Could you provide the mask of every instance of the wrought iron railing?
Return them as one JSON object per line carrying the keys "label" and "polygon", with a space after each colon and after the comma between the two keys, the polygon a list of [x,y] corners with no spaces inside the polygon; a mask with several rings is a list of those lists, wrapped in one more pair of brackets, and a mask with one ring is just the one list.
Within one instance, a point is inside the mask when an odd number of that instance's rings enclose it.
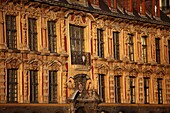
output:
{"label": "wrought iron railing", "polygon": [[71,62],[72,64],[83,65],[91,65],[91,60],[90,53],[88,52],[74,51],[72,51],[71,54]]}

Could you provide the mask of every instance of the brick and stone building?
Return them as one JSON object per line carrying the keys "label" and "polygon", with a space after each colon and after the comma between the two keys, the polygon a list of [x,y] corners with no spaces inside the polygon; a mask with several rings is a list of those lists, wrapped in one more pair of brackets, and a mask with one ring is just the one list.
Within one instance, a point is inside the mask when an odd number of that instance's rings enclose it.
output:
{"label": "brick and stone building", "polygon": [[0,0],[0,113],[91,113],[170,113],[170,19],[160,9],[160,0]]}

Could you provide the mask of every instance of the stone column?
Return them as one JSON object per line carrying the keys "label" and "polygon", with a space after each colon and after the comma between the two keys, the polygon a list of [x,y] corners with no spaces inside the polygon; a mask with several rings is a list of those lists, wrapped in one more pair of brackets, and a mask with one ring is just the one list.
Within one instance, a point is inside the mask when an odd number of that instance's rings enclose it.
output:
{"label": "stone column", "polygon": [[[170,78],[166,78],[165,80],[165,84],[166,84],[165,89],[166,91],[165,90],[166,94],[166,103],[164,104],[170,104]],[[165,100],[165,99],[164,98],[164,100]]]}
{"label": "stone column", "polygon": [[48,43],[47,45],[48,41],[47,26],[47,18],[46,17],[42,17],[41,20],[41,26],[42,24],[41,29],[41,43],[42,47],[41,48],[42,50],[41,51],[46,53],[48,50]]}
{"label": "stone column", "polygon": [[143,77],[141,76],[139,76],[138,81],[138,95],[139,97],[138,102],[140,103],[144,103],[144,93],[143,90],[144,92],[143,86],[144,88]]}
{"label": "stone column", "polygon": [[21,16],[21,44],[22,50],[28,50],[29,46],[28,48],[28,33],[27,26],[28,28],[27,24],[28,18],[27,20],[27,15],[24,13],[22,13]]}
{"label": "stone column", "polygon": [[125,78],[126,90],[126,102],[129,103],[130,103],[130,87],[129,83],[130,85],[130,80],[129,76],[126,76]]}
{"label": "stone column", "polygon": [[[67,44],[68,42],[67,38],[68,40],[67,36],[69,36],[65,33],[67,32],[66,29],[66,20],[63,18],[61,18],[60,21],[60,29],[61,33],[60,31],[60,36],[57,37],[61,37],[60,38],[59,42],[61,42],[57,44],[61,44],[56,47],[59,47],[61,53],[61,50],[63,52],[67,52],[68,48],[67,46],[69,45]],[[69,27],[69,26],[68,25],[68,27]]]}
{"label": "stone column", "polygon": [[[30,100],[29,96],[30,98],[29,89],[29,64],[26,63],[28,62],[24,62],[24,66],[23,75],[23,82],[24,80],[23,87],[23,91],[24,89],[23,96],[24,94],[23,102],[25,103],[29,103],[30,101],[28,100]],[[25,60],[27,60],[27,54],[25,57]]]}
{"label": "stone column", "polygon": [[62,72],[61,76],[62,74],[62,84],[61,85],[62,89],[62,93],[61,98],[62,96],[62,102],[65,103],[66,103],[66,96],[67,90],[67,86],[66,81],[67,83],[66,79],[67,75],[67,71],[65,69],[64,72]]}
{"label": "stone column", "polygon": [[111,78],[109,80],[110,86],[110,102],[113,103],[115,102],[115,98],[114,93],[115,95],[114,88],[114,76],[113,75],[109,77]]}
{"label": "stone column", "polygon": [[0,49],[6,49],[5,39],[5,35],[4,22],[4,15],[2,11],[0,11]]}
{"label": "stone column", "polygon": [[[6,69],[5,63],[5,59],[0,58],[0,103],[5,103],[6,101],[6,90],[7,90],[6,86],[6,82],[7,82],[5,78],[5,72],[6,74],[5,69],[6,71],[5,67]],[[1,51],[0,56],[4,56],[4,52],[3,54]]]}
{"label": "stone column", "polygon": [[[48,67],[46,62],[43,62],[42,67],[42,72],[41,70],[42,76],[42,88],[43,86],[42,91],[42,103],[48,103],[48,99],[49,95],[48,94],[49,85],[47,84],[49,84],[48,77]],[[47,61],[47,56],[44,56],[43,59],[43,61]]]}

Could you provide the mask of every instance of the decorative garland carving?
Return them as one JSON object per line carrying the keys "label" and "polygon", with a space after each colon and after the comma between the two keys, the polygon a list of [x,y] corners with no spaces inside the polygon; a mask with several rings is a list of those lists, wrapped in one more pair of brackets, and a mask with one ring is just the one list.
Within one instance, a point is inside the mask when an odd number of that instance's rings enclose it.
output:
{"label": "decorative garland carving", "polygon": [[[74,24],[74,25],[79,25],[79,26],[87,26],[87,22],[85,16],[84,19],[83,18],[82,16],[73,14],[73,15],[70,15],[69,20],[71,24]],[[83,21],[84,20],[84,21]]]}
{"label": "decorative garland carving", "polygon": [[114,69],[114,75],[122,75],[122,74],[125,69],[124,67],[115,66]]}
{"label": "decorative garland carving", "polygon": [[21,60],[15,57],[11,57],[6,59],[7,68],[10,68],[8,69],[13,68],[19,68],[19,67],[22,62]]}
{"label": "decorative garland carving", "polygon": [[162,70],[159,70],[159,69],[155,72],[156,74],[156,78],[163,78],[165,74],[166,73]]}
{"label": "decorative garland carving", "polygon": [[33,18],[38,19],[39,18],[41,14],[41,10],[39,8],[35,8],[31,7],[26,10],[26,11],[29,18]]}
{"label": "decorative garland carving", "polygon": [[47,20],[51,20],[55,21],[59,19],[60,17],[60,15],[61,11],[60,13],[58,12],[49,11],[49,13],[48,11],[46,15],[45,16],[49,19]]}
{"label": "decorative garland carving", "polygon": [[40,66],[40,64],[38,60],[34,58],[31,59],[27,62],[29,67],[29,70],[39,70]]}
{"label": "decorative garland carving", "polygon": [[129,76],[132,76],[137,77],[139,71],[138,70],[134,68],[135,69],[131,69],[129,72]]}
{"label": "decorative garland carving", "polygon": [[18,8],[16,4],[15,6],[12,2],[8,2],[8,5],[4,4],[2,7],[3,11],[4,9],[5,14],[10,15],[14,15],[15,16],[19,15],[20,8],[19,7]]}
{"label": "decorative garland carving", "polygon": [[56,60],[51,60],[48,64],[49,71],[50,70],[60,70],[61,64]]}
{"label": "decorative garland carving", "polygon": [[144,70],[143,76],[146,77],[151,77],[152,71],[153,70],[149,70],[145,69]]}
{"label": "decorative garland carving", "polygon": [[105,29],[106,28],[105,23],[106,22],[102,19],[100,19],[96,21],[97,25],[96,23],[97,27],[98,28]]}
{"label": "decorative garland carving", "polygon": [[107,74],[110,69],[108,65],[104,63],[105,64],[102,63],[98,63],[100,64],[97,64],[95,68],[96,68],[97,73],[102,74]]}

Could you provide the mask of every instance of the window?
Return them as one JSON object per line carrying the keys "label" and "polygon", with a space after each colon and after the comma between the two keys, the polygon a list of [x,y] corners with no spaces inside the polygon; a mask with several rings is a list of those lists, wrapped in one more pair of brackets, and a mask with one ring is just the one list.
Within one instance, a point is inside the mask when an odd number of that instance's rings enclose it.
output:
{"label": "window", "polygon": [[18,87],[17,84],[18,86],[17,73],[17,69],[7,69],[7,102],[12,103],[13,103],[17,102],[18,96],[18,92],[17,89],[18,91]]}
{"label": "window", "polygon": [[157,79],[158,89],[158,104],[162,104],[163,102],[162,87],[162,79],[160,78]]}
{"label": "window", "polygon": [[121,76],[116,76],[114,77],[115,87],[115,103],[121,103],[121,86],[120,82]]}
{"label": "window", "polygon": [[144,103],[147,104],[149,103],[149,78],[147,77],[145,78],[144,79]]}
{"label": "window", "polygon": [[161,39],[157,38],[155,40],[156,53],[156,61],[159,65],[160,63],[160,40]]}
{"label": "window", "polygon": [[146,62],[147,64],[147,38],[148,37],[144,36],[142,38],[142,58],[145,64]]}
{"label": "window", "polygon": [[56,103],[57,101],[57,71],[49,71],[49,102],[52,103]]}
{"label": "window", "polygon": [[57,52],[56,51],[57,47],[56,38],[56,25],[55,21],[48,21],[48,48],[51,53]]}
{"label": "window", "polygon": [[6,15],[6,39],[7,47],[10,49],[16,49],[17,47],[17,42],[16,31],[17,33],[16,26],[16,17],[11,15]]}
{"label": "window", "polygon": [[135,77],[130,77],[130,97],[131,103],[135,103]]}
{"label": "window", "polygon": [[120,56],[119,47],[119,32],[113,32],[113,44],[114,48],[113,46],[114,52],[114,59],[116,60],[120,60]]}
{"label": "window", "polygon": [[168,51],[169,63],[170,65],[170,40],[168,40]]}
{"label": "window", "polygon": [[129,54],[129,59],[130,61],[134,61],[134,52],[133,39],[133,35],[131,34],[129,34],[128,46]]}
{"label": "window", "polygon": [[98,51],[98,55],[100,58],[104,58],[104,48],[103,35],[103,30],[99,29],[97,29],[97,43]]}
{"label": "window", "polygon": [[104,100],[103,101],[104,103],[105,99],[105,83],[104,79],[105,75],[104,74],[100,74],[98,75],[98,79],[99,93],[100,99]]}
{"label": "window", "polygon": [[169,9],[170,5],[169,2],[170,4],[169,0],[161,0],[161,5],[162,3],[161,9],[164,11],[168,9]]}
{"label": "window", "polygon": [[30,102],[33,103],[37,103],[38,101],[38,71],[36,70],[30,70]]}
{"label": "window", "polygon": [[83,64],[83,61],[82,56],[84,56],[84,50],[85,52],[84,45],[84,28],[79,26],[70,25],[70,37],[71,41],[70,39],[71,53],[71,60],[72,58],[71,63],[74,64]]}
{"label": "window", "polygon": [[37,51],[38,50],[37,45],[37,30],[36,19],[30,18],[28,20],[28,34],[29,38],[28,36],[29,40],[29,47],[31,51]]}

